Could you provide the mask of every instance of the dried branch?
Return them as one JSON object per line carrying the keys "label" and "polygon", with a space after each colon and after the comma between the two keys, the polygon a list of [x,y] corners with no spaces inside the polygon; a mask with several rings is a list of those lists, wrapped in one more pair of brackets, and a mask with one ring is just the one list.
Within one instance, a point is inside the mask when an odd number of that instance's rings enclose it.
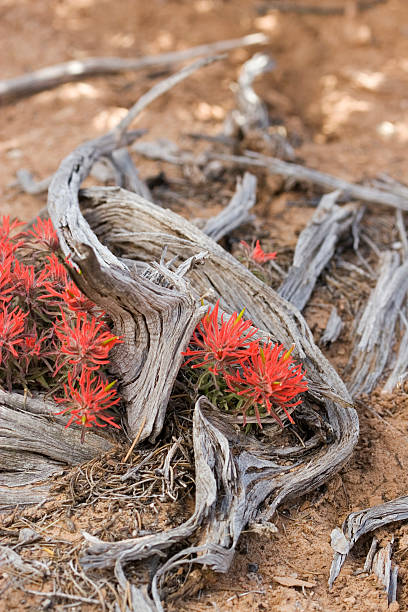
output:
{"label": "dried branch", "polygon": [[54,415],[58,410],[52,402],[46,402],[40,398],[27,398],[15,393],[0,391],[0,507],[12,506],[21,503],[38,503],[46,498],[50,485],[45,482],[49,476],[58,472],[68,465],[73,465],[87,461],[111,448],[112,444],[109,440],[93,433],[88,434],[86,445],[81,444],[81,433],[79,429],[65,429],[66,418]]}
{"label": "dried branch", "polygon": [[[269,1],[265,6],[266,11],[277,10],[284,13],[296,13],[304,15],[309,15],[307,14],[324,16],[345,15],[347,8],[344,6],[329,5],[325,6],[311,5],[300,5],[294,2],[278,0],[274,1]],[[387,2],[387,0],[360,0],[355,3],[356,9],[359,11],[364,11],[372,8]]]}
{"label": "dried branch", "polygon": [[[360,320],[355,331],[355,345],[348,365],[348,369],[352,368],[352,373],[349,380],[348,387],[352,396],[363,393],[369,393],[374,387],[386,366],[388,358],[394,339],[395,327],[401,306],[408,290],[408,262],[400,264],[398,253],[387,251],[382,256],[379,276],[376,286],[372,291]],[[406,357],[402,355],[402,362]]]}
{"label": "dried branch", "polygon": [[326,173],[311,169],[301,165],[283,161],[277,158],[270,157],[247,150],[243,156],[220,154],[208,154],[210,159],[216,159],[234,163],[241,166],[250,166],[267,168],[273,174],[277,174],[284,177],[306,182],[317,186],[326,191],[340,190],[346,198],[358,200],[389,206],[403,210],[408,210],[408,204],[407,199],[391,191],[387,191],[359,185],[355,184]]}
{"label": "dried branch", "polygon": [[232,112],[228,119],[225,134],[229,137],[234,130],[233,126],[228,126],[229,120],[244,132],[254,128],[264,130],[269,126],[269,118],[266,106],[253,89],[253,81],[259,76],[274,69],[276,64],[269,56],[263,53],[257,53],[243,64],[238,78],[237,103],[238,108]]}
{"label": "dried branch", "polygon": [[392,547],[394,540],[393,536],[391,541],[377,552],[373,560],[372,567],[373,572],[381,583],[386,591],[389,604],[396,600],[398,570],[398,566],[393,566],[391,556],[392,558]]}
{"label": "dried branch", "polygon": [[294,149],[287,140],[277,133],[270,133],[268,129],[270,125],[268,109],[266,105],[254,90],[253,84],[255,79],[274,69],[276,65],[274,60],[264,53],[257,53],[244,63],[239,74],[236,94],[237,108],[228,114],[224,124],[222,137],[227,138],[233,137],[236,144],[242,134],[248,135],[256,135],[263,139],[269,150],[279,153],[279,157],[292,161],[295,157]]}
{"label": "dried branch", "polygon": [[32,173],[25,169],[17,170],[17,181],[22,190],[26,193],[33,195],[38,195],[47,191],[52,179],[52,175],[38,182],[34,180]]}
{"label": "dried branch", "polygon": [[330,316],[323,334],[320,340],[320,345],[326,345],[335,342],[338,338],[343,328],[343,324],[342,320],[338,314],[336,307],[333,306],[331,312]]}
{"label": "dried branch", "polygon": [[254,217],[249,214],[249,210],[255,205],[256,199],[256,191],[257,181],[256,177],[248,172],[246,172],[242,180],[238,180],[236,191],[234,195],[226,208],[222,210],[219,214],[209,220],[203,228],[203,232],[217,242],[223,237],[231,232],[238,227],[250,221]]}
{"label": "dried branch", "polygon": [[332,547],[335,551],[330,571],[329,586],[331,587],[336,579],[347,556],[359,538],[363,535],[390,523],[408,519],[408,497],[404,496],[383,504],[359,511],[350,514],[344,522],[341,529],[335,528],[332,532]]}
{"label": "dried branch", "polygon": [[114,57],[108,58],[90,58],[83,60],[75,60],[41,69],[27,74],[0,82],[0,105],[24,97],[33,95],[42,91],[54,88],[63,84],[96,76],[114,74],[127,71],[136,71],[157,66],[163,66],[231,50],[236,48],[254,45],[264,44],[269,40],[264,34],[256,33],[236,39],[220,41],[183,50],[158,55],[148,56],[137,59],[126,59]]}
{"label": "dried branch", "polygon": [[127,149],[123,148],[113,152],[111,156],[111,161],[118,175],[116,182],[117,185],[134,192],[151,201],[154,201],[150,191],[145,182],[140,178],[139,174]]}
{"label": "dried branch", "polygon": [[356,205],[351,204],[340,207],[335,204],[340,192],[336,191],[322,197],[318,207],[307,227],[300,234],[296,247],[293,263],[283,283],[278,291],[280,295],[302,310],[309,300],[319,275],[334,255],[336,243],[351,227],[355,219],[358,208]]}
{"label": "dried branch", "polygon": [[[302,449],[265,446],[234,431],[225,417],[201,399],[196,406],[193,431],[196,468],[196,505],[194,513],[185,523],[169,531],[113,543],[87,536],[90,545],[83,558],[84,567],[106,567],[163,553],[175,544],[195,534],[201,524],[202,539],[196,545],[182,551],[165,563],[156,575],[152,588],[156,605],[160,611],[160,584],[170,570],[178,565],[191,562],[204,563],[219,571],[227,571],[232,559],[237,540],[246,523],[254,519],[263,500],[270,495],[269,504],[262,517],[266,522],[285,499],[309,490],[330,477],[348,458],[357,440],[358,422],[354,409],[342,405],[350,399],[337,375],[318,350],[298,311],[282,299],[213,241],[184,219],[168,210],[164,210],[135,195],[116,188],[92,188],[82,192],[82,212],[99,238],[115,252],[120,252],[126,261],[147,262],[158,258],[165,243],[169,257],[190,257],[204,250],[210,253],[204,267],[191,271],[190,280],[196,293],[218,296],[226,312],[239,311],[245,304],[249,317],[271,337],[286,344],[295,342],[297,356],[301,355],[308,371],[312,401],[321,405],[328,430],[333,432],[323,445],[321,435],[312,436]],[[306,401],[298,413],[299,420],[309,405]]]}
{"label": "dried branch", "polygon": [[135,144],[132,149],[149,159],[153,159],[175,164],[194,163],[201,165],[211,159],[230,162],[240,166],[249,166],[267,168],[270,172],[284,177],[316,185],[324,191],[340,190],[343,198],[363,201],[392,207],[403,210],[408,210],[408,198],[392,187],[388,190],[364,186],[355,184],[326,173],[311,169],[301,165],[284,161],[278,158],[266,156],[246,149],[245,155],[233,155],[208,152],[205,158],[197,158],[193,154],[181,151],[173,146],[172,150],[163,152],[161,149],[162,145],[160,141],[150,143],[144,142]]}
{"label": "dried branch", "polygon": [[382,389],[382,393],[392,393],[392,392],[396,386],[402,383],[406,380],[408,367],[408,326],[406,320],[404,321],[405,329],[404,335],[401,340],[395,363],[393,367],[392,371]]}
{"label": "dried branch", "polygon": [[[206,526],[196,546],[186,549],[171,558],[156,574],[152,590],[157,609],[161,610],[157,582],[172,568],[180,564],[195,562],[208,565],[217,571],[226,572],[230,566],[241,531],[249,521],[253,520],[259,506],[270,494],[274,497],[266,514],[271,515],[278,505],[287,497],[316,487],[332,473],[334,455],[343,462],[348,454],[349,441],[341,435],[335,439],[329,450],[324,445],[306,465],[299,466],[297,450],[287,453],[281,463],[274,454],[274,450],[234,430],[205,398],[201,398],[196,404],[193,421],[193,429],[196,481],[196,501],[194,513],[185,523],[168,531],[117,542],[104,542],[90,535],[86,535],[89,546],[81,561],[85,568],[104,568],[161,553],[174,544],[190,536],[203,522]],[[329,409],[329,422],[339,434],[343,430],[339,420],[339,411]]]}

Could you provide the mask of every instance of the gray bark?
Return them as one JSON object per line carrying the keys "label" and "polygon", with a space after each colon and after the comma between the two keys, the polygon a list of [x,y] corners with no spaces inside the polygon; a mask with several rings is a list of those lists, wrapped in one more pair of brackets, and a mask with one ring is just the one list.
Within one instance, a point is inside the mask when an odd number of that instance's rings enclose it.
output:
{"label": "gray bark", "polygon": [[267,43],[268,39],[264,34],[258,33],[231,40],[220,41],[183,50],[152,56],[147,56],[137,59],[127,59],[115,57],[101,58],[88,58],[84,60],[75,60],[51,66],[17,77],[0,82],[0,105],[24,97],[33,95],[42,91],[54,88],[66,83],[100,75],[116,74],[120,72],[131,71],[136,71],[157,66],[169,65],[203,56],[207,56],[241,47]]}
{"label": "gray bark", "polygon": [[323,196],[310,222],[300,235],[296,246],[293,263],[285,280],[278,291],[280,295],[302,310],[307,303],[312,293],[317,280],[321,272],[334,255],[336,245],[341,236],[345,234],[353,224],[358,209],[356,205],[351,204],[340,207],[335,204],[340,192],[336,191],[330,194]]}
{"label": "gray bark", "polygon": [[332,547],[335,551],[330,571],[329,586],[331,587],[336,579],[349,553],[355,544],[363,535],[390,523],[408,519],[408,497],[404,496],[380,505],[352,513],[345,520],[341,528],[334,529],[332,533]]}

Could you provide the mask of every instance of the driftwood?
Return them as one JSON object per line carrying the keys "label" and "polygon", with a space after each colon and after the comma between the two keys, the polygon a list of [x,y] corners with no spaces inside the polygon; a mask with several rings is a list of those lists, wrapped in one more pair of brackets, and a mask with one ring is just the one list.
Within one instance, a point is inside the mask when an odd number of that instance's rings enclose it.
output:
{"label": "driftwood", "polygon": [[240,71],[236,88],[236,94],[237,108],[229,113],[224,123],[222,138],[226,144],[230,138],[236,146],[243,135],[252,136],[256,135],[263,139],[268,148],[283,159],[292,160],[296,157],[293,148],[288,141],[277,132],[269,133],[270,121],[267,107],[255,91],[253,85],[255,79],[275,68],[276,62],[265,53],[257,53],[244,63]]}
{"label": "driftwood", "polygon": [[[396,322],[404,299],[408,290],[408,261],[401,264],[397,253],[388,251],[382,254],[378,281],[369,298],[364,311],[358,323],[355,331],[356,341],[348,366],[352,371],[348,385],[349,391],[353,396],[363,393],[369,393],[373,389],[386,366],[394,338]],[[402,354],[402,361],[406,356]]]}
{"label": "driftwood", "polygon": [[285,178],[312,184],[327,192],[339,190],[344,198],[350,200],[357,200],[391,207],[408,211],[408,198],[401,194],[391,186],[388,190],[354,184],[335,176],[312,169],[302,165],[284,161],[278,158],[266,156],[246,149],[245,155],[234,155],[208,152],[200,157],[195,157],[192,153],[181,151],[174,144],[171,150],[162,151],[163,141],[136,143],[131,149],[147,158],[174,164],[193,163],[199,166],[204,164],[211,160],[220,160],[244,167],[248,166],[266,168],[273,174],[279,175]]}
{"label": "driftwood", "polygon": [[87,445],[81,444],[81,431],[75,428],[65,429],[66,418],[54,415],[59,409],[51,402],[46,402],[40,398],[30,398],[14,393],[7,393],[0,390],[0,508],[21,504],[42,502],[47,496],[50,486],[45,482],[49,476],[57,472],[61,472],[64,467],[87,461],[111,448],[113,443],[107,439],[93,433],[87,436]]}
{"label": "driftwood", "polygon": [[137,71],[158,66],[165,66],[204,56],[209,56],[241,47],[268,43],[268,39],[264,34],[256,33],[236,39],[220,41],[183,50],[156,55],[148,56],[136,59],[125,59],[116,57],[104,58],[90,58],[83,60],[75,60],[51,66],[17,77],[0,82],[0,105],[24,97],[30,96],[45,90],[51,89],[66,83],[85,79],[96,76],[114,74],[127,71]]}
{"label": "driftwood", "polygon": [[333,306],[331,312],[330,316],[323,334],[320,340],[320,345],[326,345],[332,343],[336,341],[340,335],[343,328],[343,323],[341,318],[338,314],[336,307]]}
{"label": "driftwood", "polygon": [[250,221],[254,218],[249,214],[249,210],[255,205],[256,197],[256,189],[257,181],[256,177],[248,172],[246,172],[242,180],[238,180],[236,191],[234,195],[226,208],[222,210],[219,214],[207,221],[203,229],[203,232],[217,242],[223,237],[238,227]]}
{"label": "driftwood", "polygon": [[404,317],[405,332],[401,340],[395,363],[393,367],[392,371],[384,385],[381,393],[391,393],[397,385],[404,383],[405,379],[406,381],[408,366],[408,327]]}
{"label": "driftwood", "polygon": [[[284,0],[272,0],[265,5],[265,10],[277,10],[286,13],[296,13],[304,15],[334,16],[337,15],[346,15],[347,7],[339,5],[329,5],[325,6],[317,5],[300,5],[297,3]],[[380,4],[386,3],[388,0],[359,0],[352,5],[359,11],[364,11],[375,7]]]}
{"label": "driftwood", "polygon": [[398,573],[398,566],[392,564],[392,551],[394,538],[393,537],[387,545],[376,552],[372,562],[372,566],[371,569],[383,586],[387,594],[387,598],[389,604],[396,600]]}
{"label": "driftwood", "polygon": [[343,524],[341,529],[335,528],[332,532],[332,547],[335,551],[330,571],[329,586],[331,587],[339,574],[348,554],[356,543],[363,535],[390,523],[408,519],[408,497],[404,496],[383,504],[352,513],[347,517]]}
{"label": "driftwood", "polygon": [[324,196],[321,200],[317,209],[308,225],[300,235],[296,247],[293,263],[283,283],[278,291],[280,295],[302,310],[307,303],[311,295],[318,277],[334,254],[337,241],[347,232],[353,223],[358,209],[356,205],[351,204],[340,207],[335,204],[340,192],[336,191]]}
{"label": "driftwood", "polygon": [[391,190],[387,191],[355,184],[326,173],[311,169],[301,165],[284,161],[280,159],[263,155],[256,152],[247,150],[241,156],[214,153],[208,155],[210,159],[217,159],[233,163],[240,166],[250,166],[267,168],[272,174],[276,174],[283,177],[312,184],[326,191],[340,190],[346,198],[368,202],[398,208],[402,210],[408,210],[408,199]]}

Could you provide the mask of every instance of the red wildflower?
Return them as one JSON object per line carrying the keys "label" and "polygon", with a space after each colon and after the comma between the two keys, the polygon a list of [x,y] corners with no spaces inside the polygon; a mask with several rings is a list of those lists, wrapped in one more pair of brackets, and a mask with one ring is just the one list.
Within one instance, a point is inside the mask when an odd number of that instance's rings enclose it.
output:
{"label": "red wildflower", "polygon": [[46,287],[49,292],[41,297],[41,299],[45,299],[55,297],[64,302],[71,311],[79,313],[88,313],[99,318],[105,314],[96,304],[80,291],[80,290],[72,281],[68,281],[65,287],[61,290],[57,291],[52,283],[46,283]]}
{"label": "red wildflower", "polygon": [[24,370],[27,375],[29,365],[33,358],[37,357],[44,356],[42,349],[42,344],[46,339],[45,335],[40,338],[39,339],[35,330],[29,334],[25,335],[21,344],[19,347],[19,361],[24,362]]}
{"label": "red wildflower", "polygon": [[68,281],[68,275],[65,267],[60,261],[53,252],[47,259],[48,263],[46,264],[42,273],[43,280],[45,285],[45,281],[51,281],[53,285],[57,284],[64,288]]}
{"label": "red wildflower", "polygon": [[20,309],[16,307],[10,312],[7,310],[7,305],[3,304],[0,307],[0,365],[10,354],[14,357],[19,357],[16,349],[23,341],[22,335],[24,331],[24,326],[26,314]]}
{"label": "red wildflower", "polygon": [[258,423],[261,427],[258,405],[262,407],[282,425],[282,421],[276,413],[273,406],[281,407],[292,424],[294,421],[286,409],[301,404],[301,399],[291,404],[290,403],[299,393],[306,391],[308,387],[301,365],[295,365],[290,355],[292,350],[286,351],[282,345],[269,343],[263,346],[258,342],[253,342],[247,354],[247,360],[240,363],[240,369],[225,375],[225,380],[232,391],[248,399],[244,409],[244,419],[246,410],[253,405]]}
{"label": "red wildflower", "polygon": [[205,366],[211,366],[207,369],[215,374],[224,370],[226,365],[238,363],[242,357],[243,349],[248,346],[251,337],[256,333],[257,329],[251,329],[252,321],[242,321],[244,310],[238,315],[235,311],[228,321],[224,321],[224,314],[222,314],[220,324],[218,320],[219,300],[213,309],[209,308],[207,313],[200,321],[192,337],[193,348],[189,347],[182,355],[190,358],[184,364],[198,360],[203,360],[191,367],[195,368]]}
{"label": "red wildflower", "polygon": [[254,262],[259,264],[263,264],[270,260],[275,259],[276,255],[276,252],[265,253],[260,245],[259,239],[257,240],[254,248],[251,248],[248,243],[242,240],[240,243],[243,248],[246,252],[249,258]]}
{"label": "red wildflower", "polygon": [[6,238],[0,238],[0,264],[2,264],[9,259],[13,259],[15,250],[17,249],[18,245],[14,244]]}
{"label": "red wildflower", "polygon": [[108,354],[112,347],[123,341],[117,336],[113,336],[104,323],[100,322],[93,316],[89,321],[85,313],[80,313],[77,315],[74,328],[68,321],[61,310],[62,324],[53,326],[55,333],[61,343],[58,357],[66,356],[55,371],[55,375],[66,362],[74,366],[74,376],[85,369],[92,370],[96,370],[102,365],[109,363]]}
{"label": "red wildflower", "polygon": [[42,247],[42,250],[55,251],[59,250],[59,242],[57,234],[54,228],[50,219],[46,219],[45,221],[38,217],[37,219],[37,223],[33,225],[33,229],[28,231],[27,234],[35,245]]}
{"label": "red wildflower", "polygon": [[8,240],[18,227],[19,227],[25,224],[15,219],[10,224],[10,219],[9,215],[2,217],[0,224],[0,241]]}
{"label": "red wildflower", "polygon": [[105,427],[109,424],[117,428],[121,428],[118,424],[114,422],[113,418],[103,414],[105,410],[119,402],[121,399],[116,397],[116,392],[112,387],[114,383],[107,384],[100,376],[96,376],[92,377],[92,372],[88,370],[83,370],[78,380],[70,372],[68,375],[68,384],[64,384],[64,397],[54,397],[56,403],[65,404],[63,409],[58,414],[70,413],[70,417],[66,425],[68,428],[73,422],[83,427],[81,442],[85,433],[85,428],[91,427],[95,425],[99,427]]}
{"label": "red wildflower", "polygon": [[15,259],[14,269],[11,274],[14,285],[14,294],[21,297],[26,304],[31,307],[35,304],[40,294],[44,289],[44,282],[42,273],[37,274],[35,270],[34,266],[27,266]]}
{"label": "red wildflower", "polygon": [[14,262],[13,258],[10,256],[3,261],[0,261],[0,301],[7,302],[13,297],[10,294],[14,291],[14,283],[11,274],[12,265]]}

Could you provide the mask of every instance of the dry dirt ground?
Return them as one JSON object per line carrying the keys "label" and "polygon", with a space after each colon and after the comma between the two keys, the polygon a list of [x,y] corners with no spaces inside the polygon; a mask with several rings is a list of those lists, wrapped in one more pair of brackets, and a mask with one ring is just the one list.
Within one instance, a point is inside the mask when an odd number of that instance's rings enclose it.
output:
{"label": "dry dirt ground", "polygon": [[[184,48],[262,30],[271,38],[263,48],[278,62],[275,70],[258,81],[256,89],[268,104],[272,121],[283,126],[296,148],[297,157],[309,166],[358,182],[386,173],[401,181],[405,180],[408,136],[408,3],[404,0],[389,0],[361,13],[354,10],[355,2],[325,0],[325,5],[347,5],[346,16],[314,16],[268,10],[268,0],[115,0],[0,0],[0,78],[12,77],[37,68],[70,59],[112,55],[132,57]],[[326,586],[332,553],[329,542],[330,532],[351,512],[407,493],[408,487],[408,396],[401,390],[386,398],[377,391],[357,404],[361,423],[361,439],[350,463],[325,487],[279,511],[274,520],[279,532],[269,538],[250,533],[243,534],[232,570],[227,575],[204,574],[201,591],[177,604],[174,609],[195,610],[326,611],[387,610],[386,597],[374,578],[354,573],[361,568],[371,540],[365,540],[354,549],[331,593]],[[130,73],[69,84],[0,108],[0,190],[1,212],[28,220],[45,204],[45,198],[21,194],[15,184],[16,171],[25,167],[42,179],[54,171],[61,159],[82,141],[103,134],[154,81],[152,72]],[[149,128],[148,139],[167,137],[183,147],[193,147],[188,132],[219,133],[227,112],[234,107],[233,83],[243,62],[255,51],[242,48],[231,53],[227,59],[196,74],[146,109],[137,126]],[[261,173],[256,213],[259,218],[248,238],[261,234],[266,246],[275,247],[282,263],[292,255],[298,235],[314,211],[306,204],[316,193],[278,193],[277,180]],[[398,603],[392,610],[408,610],[408,525],[396,525],[380,531],[380,540],[395,535],[394,558],[400,567]],[[349,323],[370,288],[362,286],[357,299],[343,291],[329,292],[322,281],[310,302],[335,303]],[[366,227],[381,249],[396,239],[393,211],[370,207]],[[44,609],[42,599],[8,588],[1,595],[0,609]],[[348,327],[327,354],[342,375],[349,354],[353,331]],[[305,312],[317,340],[320,336],[330,309],[317,311],[311,306]],[[305,590],[278,585],[275,576],[295,577],[313,582],[314,586]],[[57,525],[61,539],[80,542],[82,536],[63,521]],[[134,158],[143,178],[157,174],[158,164]],[[96,518],[78,514],[77,525],[92,531]],[[177,172],[164,164],[160,168],[171,177]],[[202,203],[212,188],[202,184]],[[79,609],[99,609],[99,605],[82,604]],[[55,554],[44,546],[41,555]],[[192,214],[206,216],[207,212],[194,210]],[[126,536],[126,520],[119,524]],[[12,531],[13,520],[4,525]],[[63,609],[61,600],[53,609]]]}

